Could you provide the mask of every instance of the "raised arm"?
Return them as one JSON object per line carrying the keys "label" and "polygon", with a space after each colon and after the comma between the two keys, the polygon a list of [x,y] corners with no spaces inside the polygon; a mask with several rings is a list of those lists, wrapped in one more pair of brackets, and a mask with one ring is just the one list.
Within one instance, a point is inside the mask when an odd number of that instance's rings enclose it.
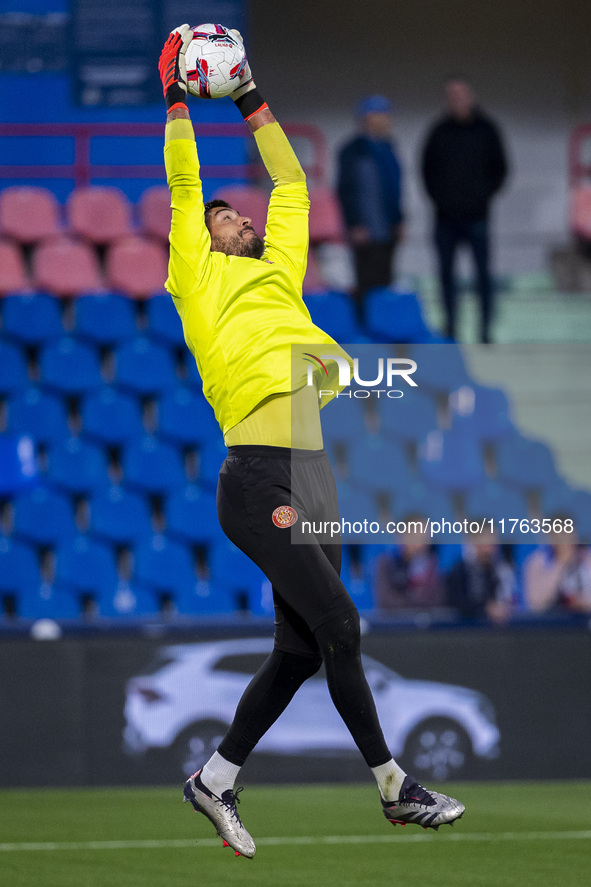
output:
{"label": "raised arm", "polygon": [[205,224],[202,186],[199,173],[199,164],[194,134],[186,102],[187,82],[185,52],[192,38],[192,31],[186,23],[170,33],[161,53],[159,67],[167,109],[164,156],[168,182],[171,193],[172,216],[170,238],[169,274],[167,287],[174,297],[182,298],[190,293],[194,287],[206,274],[211,260],[211,242],[209,232]]}

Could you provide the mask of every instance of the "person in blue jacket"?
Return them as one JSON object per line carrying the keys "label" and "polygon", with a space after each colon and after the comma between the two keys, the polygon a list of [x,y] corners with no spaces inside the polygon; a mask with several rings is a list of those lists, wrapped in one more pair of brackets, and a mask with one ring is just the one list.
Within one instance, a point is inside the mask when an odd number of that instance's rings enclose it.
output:
{"label": "person in blue jacket", "polygon": [[392,140],[392,104],[386,97],[375,95],[363,99],[358,106],[359,133],[342,148],[339,154],[337,192],[341,204],[349,242],[353,250],[356,278],[354,296],[361,313],[364,295],[373,287],[388,286],[392,281],[394,251],[403,236],[402,171]]}

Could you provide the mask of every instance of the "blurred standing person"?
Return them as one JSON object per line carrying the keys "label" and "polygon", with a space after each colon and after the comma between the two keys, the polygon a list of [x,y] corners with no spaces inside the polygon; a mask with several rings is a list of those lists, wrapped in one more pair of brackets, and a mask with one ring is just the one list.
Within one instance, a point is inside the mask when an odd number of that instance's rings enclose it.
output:
{"label": "blurred standing person", "polygon": [[375,95],[362,99],[357,108],[359,133],[341,149],[338,159],[338,175],[337,192],[342,208],[349,242],[353,250],[356,280],[354,296],[360,314],[365,293],[373,287],[388,286],[392,279],[392,266],[395,248],[403,236],[402,172],[392,139],[392,104],[386,97]]}
{"label": "blurred standing person", "polygon": [[454,272],[454,263],[457,247],[463,243],[470,247],[476,268],[478,294],[481,302],[481,342],[490,342],[490,328],[493,312],[493,284],[489,264],[489,210],[492,197],[499,191],[507,175],[507,160],[498,127],[480,108],[470,85],[463,78],[452,78],[445,85],[446,112],[429,132],[422,155],[422,174],[426,189],[435,207],[435,222],[434,239],[438,257],[442,293],[446,316],[446,334],[455,339],[457,288]]}

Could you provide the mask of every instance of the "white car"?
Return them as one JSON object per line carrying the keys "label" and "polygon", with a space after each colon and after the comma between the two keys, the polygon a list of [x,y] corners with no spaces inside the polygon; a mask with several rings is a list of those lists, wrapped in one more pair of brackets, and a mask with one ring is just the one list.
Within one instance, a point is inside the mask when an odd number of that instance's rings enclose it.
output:
{"label": "white car", "polygon": [[[185,774],[189,775],[197,770],[217,747],[232,719],[238,702],[246,686],[272,649],[272,639],[251,638],[205,643],[171,645],[160,648],[160,662],[151,674],[132,678],[127,685],[125,710],[124,749],[131,754],[156,749],[174,751]],[[403,756],[409,770],[416,775],[445,779],[461,773],[472,756],[491,758],[498,756],[499,732],[492,703],[479,692],[459,686],[420,680],[407,680],[374,659],[363,655],[366,676],[372,690],[385,736],[395,758]],[[350,753],[357,750],[349,733],[331,701],[322,669],[302,686],[284,713],[260,741],[255,751],[285,755]]]}

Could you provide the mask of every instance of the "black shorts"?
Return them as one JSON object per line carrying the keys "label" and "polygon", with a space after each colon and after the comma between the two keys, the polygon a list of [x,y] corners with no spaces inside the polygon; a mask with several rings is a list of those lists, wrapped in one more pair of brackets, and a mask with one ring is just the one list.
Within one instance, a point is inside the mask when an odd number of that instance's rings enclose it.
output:
{"label": "black shorts", "polygon": [[243,445],[231,447],[220,471],[217,495],[217,509],[221,526],[228,538],[257,564],[272,584],[275,609],[275,648],[300,655],[317,656],[319,651],[313,632],[325,622],[342,613],[356,608],[340,578],[341,552],[340,537],[330,542],[320,541],[312,532],[303,532],[303,522],[338,521],[338,506],[335,480],[325,450],[313,451],[266,446]]}

